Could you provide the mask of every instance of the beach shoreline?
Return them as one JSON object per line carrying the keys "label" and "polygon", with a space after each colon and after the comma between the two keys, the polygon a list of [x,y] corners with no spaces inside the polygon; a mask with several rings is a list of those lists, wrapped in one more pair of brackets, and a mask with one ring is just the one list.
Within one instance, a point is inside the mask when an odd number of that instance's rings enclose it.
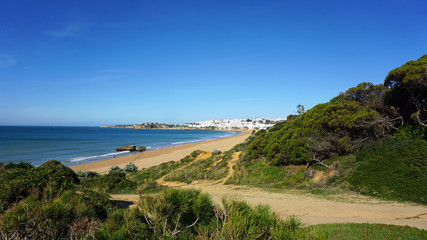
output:
{"label": "beach shoreline", "polygon": [[241,133],[233,136],[193,143],[178,145],[160,149],[146,151],[146,152],[117,157],[99,161],[77,165],[70,167],[75,171],[92,171],[100,173],[107,173],[111,167],[116,166],[123,168],[127,163],[133,162],[139,169],[151,167],[165,162],[174,161],[178,161],[194,151],[199,150],[211,151],[217,149],[224,151],[228,150],[240,143],[244,142],[251,133],[251,131],[242,131]]}

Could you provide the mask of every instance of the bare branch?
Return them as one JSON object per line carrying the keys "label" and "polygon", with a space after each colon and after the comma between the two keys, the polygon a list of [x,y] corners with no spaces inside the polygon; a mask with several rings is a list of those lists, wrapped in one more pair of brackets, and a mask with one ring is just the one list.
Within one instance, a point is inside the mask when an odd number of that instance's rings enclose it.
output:
{"label": "bare branch", "polygon": [[325,164],[319,159],[318,158],[316,154],[313,154],[312,160],[308,163],[307,162],[306,169],[307,169],[312,165],[316,164],[319,165],[323,166],[327,168],[329,168],[329,166]]}
{"label": "bare branch", "polygon": [[195,221],[195,222],[188,226],[183,229],[176,231],[172,232],[171,236],[173,237],[174,236],[183,230],[193,227],[198,221],[199,219],[198,217]]}

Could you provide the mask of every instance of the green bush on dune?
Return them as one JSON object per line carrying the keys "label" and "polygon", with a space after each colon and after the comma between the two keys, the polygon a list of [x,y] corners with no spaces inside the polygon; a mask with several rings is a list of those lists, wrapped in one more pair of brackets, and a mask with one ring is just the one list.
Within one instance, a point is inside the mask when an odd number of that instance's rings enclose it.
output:
{"label": "green bush on dune", "polygon": [[208,194],[203,194],[198,190],[191,189],[185,190],[169,189],[157,195],[144,196],[139,203],[139,207],[128,211],[117,210],[110,213],[105,223],[97,234],[98,239],[169,239],[173,238],[182,239],[291,239],[300,228],[301,223],[294,217],[284,220],[280,219],[269,207],[261,205],[253,207],[242,201],[228,200],[223,199],[223,207],[215,206]]}
{"label": "green bush on dune", "polygon": [[416,140],[400,141],[388,138],[378,141],[371,145],[365,147],[361,152],[356,155],[357,165],[349,179],[352,189],[365,194],[382,197],[388,199],[407,200],[427,204],[427,141],[423,140]]}
{"label": "green bush on dune", "polygon": [[80,182],[76,174],[70,168],[66,167],[57,161],[51,160],[38,167],[34,167],[29,164],[24,163],[16,164],[10,163],[0,169],[0,211],[0,239],[68,239],[72,238],[77,239],[93,236],[100,222],[106,218],[108,210],[114,208],[106,196],[94,192],[86,189],[81,189],[77,192],[76,185]]}
{"label": "green bush on dune", "polygon": [[133,181],[126,178],[126,174],[121,171],[113,171],[109,173],[104,175],[103,175],[82,179],[81,185],[85,188],[91,189],[98,192],[105,193],[121,193],[136,192],[137,187],[137,183]]}
{"label": "green bush on dune", "polygon": [[0,170],[0,197],[0,213],[4,211],[13,204],[31,195],[35,195],[41,197],[54,197],[64,191],[72,189],[79,181],[77,175],[70,169],[64,166],[59,162],[52,160],[38,167],[34,167],[25,163],[14,164],[12,163],[8,163],[3,170]]}

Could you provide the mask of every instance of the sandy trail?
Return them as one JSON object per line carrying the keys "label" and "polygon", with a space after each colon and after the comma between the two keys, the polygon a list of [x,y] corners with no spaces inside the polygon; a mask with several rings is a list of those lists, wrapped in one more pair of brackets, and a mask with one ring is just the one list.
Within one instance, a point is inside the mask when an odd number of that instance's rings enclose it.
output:
{"label": "sandy trail", "polygon": [[[165,182],[162,177],[158,183],[172,187],[200,189],[203,192],[209,193],[215,202],[220,203],[223,197],[230,197],[235,199],[244,200],[252,205],[261,204],[266,204],[273,208],[281,217],[286,217],[290,215],[294,215],[300,218],[305,225],[312,225],[326,223],[378,223],[400,225],[404,226],[406,225],[427,230],[427,206],[418,204],[384,201],[369,197],[357,194],[339,194],[325,197],[311,194],[296,190],[290,190],[279,192],[274,192],[259,188],[247,186],[227,185],[223,184],[233,173],[233,166],[239,154],[235,152],[228,164],[229,169],[229,173],[225,178],[218,181],[195,181],[191,184],[180,183],[176,182]],[[139,199],[139,195],[113,195],[114,199],[126,200],[135,202]]]}
{"label": "sandy trail", "polygon": [[[225,196],[246,201],[252,205],[261,204],[266,204],[270,206],[282,217],[294,215],[300,218],[305,225],[312,225],[326,223],[378,223],[400,225],[404,226],[406,225],[427,230],[427,207],[422,205],[415,204],[383,201],[364,196],[356,195],[348,196],[340,196],[340,199],[330,200],[323,197],[291,190],[283,192],[272,192],[257,188],[244,186],[228,185],[217,183],[198,182],[194,184],[175,186],[175,187],[200,189],[203,192],[209,193],[215,202],[220,203],[222,198]],[[113,195],[113,199],[118,199],[132,201],[138,201],[139,195]]]}

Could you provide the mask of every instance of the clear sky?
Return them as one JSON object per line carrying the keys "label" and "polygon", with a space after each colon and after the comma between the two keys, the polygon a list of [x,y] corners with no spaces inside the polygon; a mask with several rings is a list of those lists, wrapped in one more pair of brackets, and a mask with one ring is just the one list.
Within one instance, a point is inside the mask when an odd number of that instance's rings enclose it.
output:
{"label": "clear sky", "polygon": [[326,102],[339,93],[364,81],[381,84],[388,72],[410,60],[414,60],[427,53],[427,0],[351,0],[251,1],[215,0],[113,1],[109,0],[93,1],[48,1],[0,0],[0,125],[98,125],[149,122],[180,123],[216,119],[259,117],[270,118],[283,118],[296,112],[296,105],[301,104],[309,108],[319,103]]}

